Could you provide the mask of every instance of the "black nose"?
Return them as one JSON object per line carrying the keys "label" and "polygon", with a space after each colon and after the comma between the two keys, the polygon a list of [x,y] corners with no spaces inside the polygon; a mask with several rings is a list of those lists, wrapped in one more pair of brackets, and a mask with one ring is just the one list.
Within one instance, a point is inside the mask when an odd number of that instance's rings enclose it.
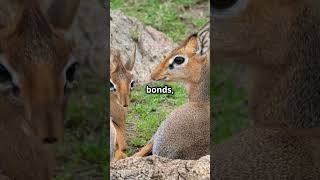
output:
{"label": "black nose", "polygon": [[49,144],[54,143],[57,141],[57,138],[52,137],[48,137],[44,139],[44,143],[51,143]]}
{"label": "black nose", "polygon": [[122,106],[124,107],[128,107],[128,105],[126,104],[124,105]]}

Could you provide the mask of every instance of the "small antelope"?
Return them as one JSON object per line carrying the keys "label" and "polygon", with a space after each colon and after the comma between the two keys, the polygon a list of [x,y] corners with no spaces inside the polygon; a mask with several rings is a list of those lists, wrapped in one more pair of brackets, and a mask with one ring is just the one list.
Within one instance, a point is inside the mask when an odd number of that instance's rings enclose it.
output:
{"label": "small antelope", "polygon": [[320,88],[320,57],[319,53],[320,41],[320,16],[319,12],[320,4],[317,0],[272,0],[266,1],[256,0],[216,1],[212,4],[213,25],[211,29],[213,40],[213,63],[219,63],[233,60],[248,65],[251,73],[249,77],[251,82],[249,92],[249,102],[250,118],[254,125],[213,148],[211,157],[215,163],[212,173],[213,179],[318,179],[320,175],[320,136],[320,98],[319,94]]}
{"label": "small antelope", "polygon": [[79,4],[79,0],[71,0],[67,2],[62,0],[55,0],[50,7],[47,15],[42,13],[37,0],[17,0],[19,6],[16,21],[9,25],[1,26],[0,33],[0,118],[0,176],[6,176],[11,179],[20,180],[42,180],[51,179],[52,175],[53,161],[53,156],[45,144],[49,143],[53,143],[61,139],[63,135],[64,123],[64,114],[66,102],[70,89],[74,82],[74,75],[76,70],[77,62],[70,60],[71,48],[70,44],[65,40],[64,34],[71,23]]}
{"label": "small antelope", "polygon": [[155,69],[151,75],[151,79],[157,81],[161,80],[168,81],[181,81],[186,84],[188,91],[188,96],[189,102],[182,107],[175,109],[166,119],[161,125],[148,144],[139,151],[135,156],[145,156],[151,153],[157,155],[173,159],[197,159],[205,155],[209,154],[210,134],[210,112],[209,89],[209,79],[210,67],[208,47],[209,47],[209,22],[199,32],[191,35],[177,48],[170,53],[161,62]]}
{"label": "small antelope", "polygon": [[131,93],[131,91],[134,87],[135,83],[134,78],[132,72],[135,62],[136,54],[136,46],[133,51],[129,61],[124,65],[123,65],[121,56],[119,50],[113,49],[111,51],[111,55],[113,59],[111,63],[110,70],[110,89],[111,93],[110,100],[110,112],[112,120],[112,124],[111,128],[114,127],[116,136],[116,144],[117,146],[114,158],[116,160],[127,157],[124,152],[128,147],[126,138],[125,125],[127,113],[127,108],[130,102],[129,98]]}

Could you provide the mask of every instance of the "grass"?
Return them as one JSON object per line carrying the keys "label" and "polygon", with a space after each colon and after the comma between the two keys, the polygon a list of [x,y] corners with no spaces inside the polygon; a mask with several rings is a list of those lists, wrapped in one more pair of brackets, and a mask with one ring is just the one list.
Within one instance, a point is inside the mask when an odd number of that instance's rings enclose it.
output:
{"label": "grass", "polygon": [[104,83],[90,76],[82,75],[79,85],[72,93],[70,97],[66,112],[67,114],[65,124],[65,132],[64,141],[56,146],[57,158],[57,167],[55,179],[60,180],[94,179],[105,179],[105,166],[107,163],[107,155],[108,153],[107,140],[106,115],[107,99],[105,91]]}
{"label": "grass", "polygon": [[[125,13],[126,15],[134,17],[141,21],[145,24],[153,27],[169,36],[174,42],[178,42],[184,39],[190,32],[195,30],[188,28],[188,24],[191,22],[194,27],[200,27],[205,24],[209,18],[196,18],[188,14],[187,9],[200,2],[204,0],[170,0],[166,1],[154,0],[139,0],[141,1],[131,0],[126,1],[122,0],[110,0],[111,9],[115,10],[119,10]],[[207,17],[209,16],[209,8],[207,12]]]}
{"label": "grass", "polygon": [[[186,90],[182,84],[176,83],[171,83],[167,85],[173,88],[174,94],[146,94],[145,90],[145,86],[141,86],[136,88],[132,93],[131,99],[132,103],[129,109],[129,114],[127,120],[129,124],[133,125],[132,128],[130,140],[131,151],[129,152],[129,156],[134,149],[141,147],[147,143],[151,138],[156,131],[160,124],[169,114],[174,108],[182,105],[186,102],[187,98]],[[148,85],[154,87],[162,87],[165,85],[161,83],[153,83],[152,85]]]}
{"label": "grass", "polygon": [[[237,87],[231,78],[226,75],[221,66],[214,67],[214,73],[213,80],[214,84],[212,85],[211,94],[211,100],[213,105],[211,107],[211,111],[213,111],[214,117],[213,143],[217,144],[230,137],[234,134],[238,132],[249,125],[248,119],[247,98],[247,93],[244,89]],[[233,71],[237,71],[239,67],[238,65],[233,65]]]}

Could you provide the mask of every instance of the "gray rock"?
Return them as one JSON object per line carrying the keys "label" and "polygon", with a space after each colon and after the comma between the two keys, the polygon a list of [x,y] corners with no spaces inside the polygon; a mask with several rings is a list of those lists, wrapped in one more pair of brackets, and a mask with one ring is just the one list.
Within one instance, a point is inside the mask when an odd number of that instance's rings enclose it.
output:
{"label": "gray rock", "polygon": [[122,12],[118,11],[111,11],[110,32],[110,38],[111,42],[110,47],[115,48],[121,50],[122,55],[124,60],[127,61],[129,58],[135,44],[137,45],[137,56],[135,66],[133,72],[137,82],[141,84],[149,81],[151,71],[162,59],[165,54],[172,50],[175,45],[166,35],[149,26],[146,26],[134,18],[125,16]]}
{"label": "gray rock", "polygon": [[110,173],[111,179],[146,179],[144,180],[153,179],[164,179],[168,180],[173,179],[203,180],[210,179],[210,156],[205,156],[197,160],[179,160],[181,159],[172,160],[162,157],[152,155],[154,156],[142,157],[144,158],[136,157],[132,157],[124,159],[111,163],[110,168]]}

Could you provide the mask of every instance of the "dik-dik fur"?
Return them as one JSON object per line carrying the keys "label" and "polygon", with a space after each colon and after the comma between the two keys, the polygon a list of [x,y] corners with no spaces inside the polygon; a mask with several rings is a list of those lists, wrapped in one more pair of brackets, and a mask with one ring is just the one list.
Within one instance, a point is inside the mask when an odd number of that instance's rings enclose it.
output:
{"label": "dik-dik fur", "polygon": [[116,160],[127,157],[124,152],[128,147],[127,143],[126,134],[125,124],[127,115],[127,108],[129,104],[130,100],[129,98],[132,90],[135,84],[134,77],[131,71],[132,71],[135,63],[136,53],[136,46],[132,53],[129,61],[124,65],[123,64],[121,56],[119,50],[113,49],[111,50],[111,54],[113,59],[110,66],[110,89],[111,93],[110,98],[110,110],[113,126],[116,131],[116,145],[117,145],[114,159]]}
{"label": "dik-dik fur", "polygon": [[64,33],[68,28],[72,21],[79,3],[79,0],[74,0],[66,2],[59,0],[54,1],[50,8],[47,15],[42,13],[36,0],[20,0],[16,1],[19,6],[16,21],[10,24],[1,26],[0,33],[0,51],[1,55],[0,66],[0,171],[2,175],[17,180],[24,180],[28,179],[37,180],[44,180],[52,178],[53,158],[51,153],[43,143],[52,143],[62,138],[64,126],[64,115],[65,107],[70,85],[72,85],[74,80],[74,73],[76,69],[76,61],[70,61],[71,45],[64,39]]}
{"label": "dik-dik fur", "polygon": [[213,4],[213,24],[211,30],[213,41],[213,63],[225,62],[233,60],[248,65],[251,73],[249,77],[251,84],[249,90],[249,101],[250,119],[254,122],[254,126],[244,131],[221,144],[214,147],[213,152],[214,170],[212,174],[213,178],[220,179],[312,179],[320,177],[320,169],[319,149],[314,148],[319,147],[320,119],[320,92],[320,55],[319,51],[320,43],[320,25],[319,2],[315,0],[272,0],[268,1],[256,0],[238,0],[236,1],[217,1]]}
{"label": "dik-dik fur", "polygon": [[209,153],[210,133],[210,117],[209,88],[209,78],[210,68],[208,47],[209,43],[209,23],[201,29],[204,29],[199,33],[195,33],[190,36],[177,48],[170,53],[160,63],[151,74],[151,79],[157,81],[161,80],[168,81],[178,81],[182,82],[186,85],[188,92],[188,96],[189,102],[173,111],[160,126],[149,143],[138,152],[134,156],[145,156],[151,153],[157,155],[173,159],[197,159]]}

